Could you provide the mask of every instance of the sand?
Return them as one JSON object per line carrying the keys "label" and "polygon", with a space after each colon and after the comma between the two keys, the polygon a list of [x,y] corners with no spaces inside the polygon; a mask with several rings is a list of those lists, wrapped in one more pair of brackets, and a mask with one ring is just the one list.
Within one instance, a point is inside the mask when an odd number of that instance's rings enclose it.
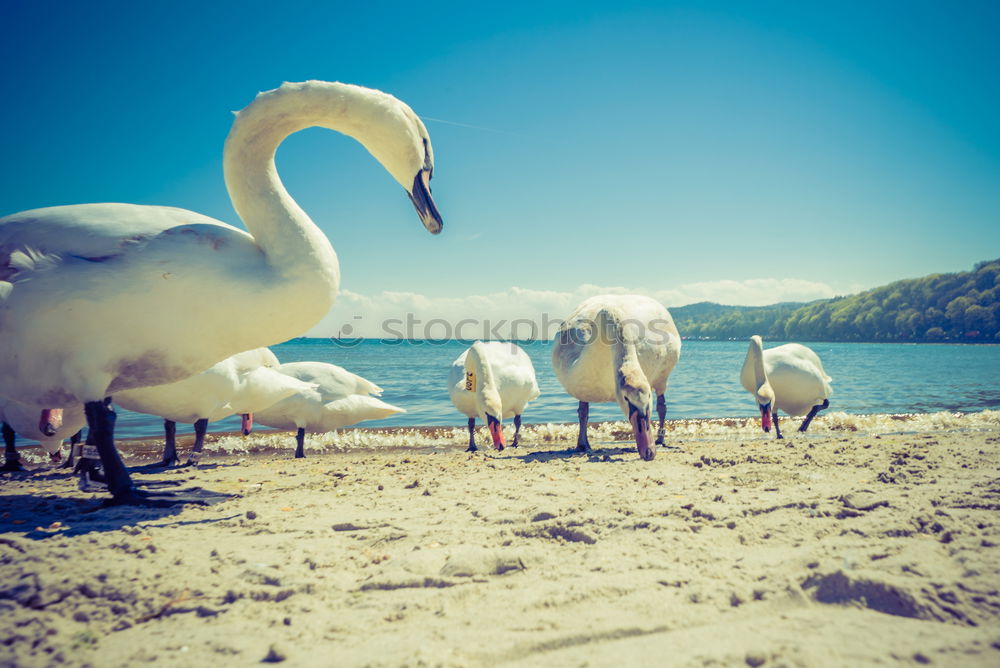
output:
{"label": "sand", "polygon": [[[1000,413],[904,417],[823,416],[806,435],[793,431],[798,421],[784,421],[786,440],[775,441],[746,420],[671,422],[670,449],[643,463],[627,444],[607,442],[625,435],[625,424],[597,426],[591,437],[596,449],[590,457],[570,454],[572,427],[544,426],[528,430],[520,449],[464,453],[462,429],[400,433],[357,431],[312,439],[308,458],[294,461],[287,435],[217,439],[202,468],[137,475],[136,480],[173,480],[235,495],[220,505],[163,509],[103,508],[57,469],[2,476],[0,491],[0,665],[243,666],[269,661],[298,666],[502,665],[837,666],[912,664],[998,666],[1000,656]],[[131,464],[153,460],[153,450],[126,446]],[[225,442],[244,444],[235,455]]]}

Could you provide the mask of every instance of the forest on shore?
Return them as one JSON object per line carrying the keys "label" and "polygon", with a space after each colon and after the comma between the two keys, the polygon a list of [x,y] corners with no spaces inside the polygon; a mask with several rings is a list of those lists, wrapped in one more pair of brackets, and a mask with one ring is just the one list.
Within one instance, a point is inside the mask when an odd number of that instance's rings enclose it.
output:
{"label": "forest on shore", "polygon": [[729,306],[705,302],[670,309],[681,336],[686,338],[739,339],[758,334],[773,340],[899,342],[981,342],[1000,343],[1000,259],[979,262],[972,271],[931,275],[920,278],[902,280],[853,295],[804,303],[783,303],[761,307]]}

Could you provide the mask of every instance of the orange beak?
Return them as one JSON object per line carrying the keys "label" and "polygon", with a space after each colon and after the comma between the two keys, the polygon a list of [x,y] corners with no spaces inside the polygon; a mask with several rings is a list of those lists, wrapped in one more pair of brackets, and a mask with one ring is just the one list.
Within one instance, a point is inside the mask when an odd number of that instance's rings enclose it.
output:
{"label": "orange beak", "polygon": [[250,434],[252,430],[253,426],[253,413],[246,413],[242,414],[241,429],[243,435],[246,436]]}
{"label": "orange beak", "polygon": [[496,450],[501,451],[505,448],[505,443],[501,423],[497,419],[490,415],[487,415],[487,424]]}
{"label": "orange beak", "polygon": [[46,436],[53,436],[63,424],[63,409],[45,409],[41,411],[39,423],[39,431]]}
{"label": "orange beak", "polygon": [[632,426],[638,453],[643,460],[649,461],[655,458],[656,451],[655,444],[652,439],[649,419],[638,410],[636,410],[630,405],[630,410],[629,421]]}
{"label": "orange beak", "polygon": [[761,425],[764,432],[769,432],[771,428],[771,422],[772,424],[770,409],[770,405],[765,405],[760,407],[761,417]]}

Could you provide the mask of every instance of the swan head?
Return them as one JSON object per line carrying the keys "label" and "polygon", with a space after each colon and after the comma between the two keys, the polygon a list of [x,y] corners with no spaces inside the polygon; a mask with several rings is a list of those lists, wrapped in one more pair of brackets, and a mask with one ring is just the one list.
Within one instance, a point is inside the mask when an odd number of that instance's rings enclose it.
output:
{"label": "swan head", "polygon": [[424,123],[408,105],[391,95],[377,90],[341,84],[359,96],[368,98],[353,109],[362,128],[355,136],[406,191],[426,229],[433,234],[438,234],[443,226],[442,219],[431,195],[430,183],[434,170],[434,156],[431,141]]}
{"label": "swan head", "polygon": [[652,437],[651,430],[652,392],[648,384],[643,377],[642,382],[631,382],[627,380],[620,386],[619,401],[622,409],[631,425],[638,453],[641,459],[648,461],[654,459],[656,452],[655,442]]}
{"label": "swan head", "polygon": [[252,432],[253,424],[253,413],[243,413],[241,416],[241,431],[244,436],[248,435]]}
{"label": "swan head", "polygon": [[766,382],[759,387],[755,393],[755,397],[761,414],[761,425],[764,432],[769,432],[771,427],[771,416],[773,412],[774,397],[774,393],[769,383]]}
{"label": "swan head", "polygon": [[505,448],[505,443],[502,428],[502,405],[499,395],[494,391],[485,391],[480,394],[479,407],[480,417],[487,426],[489,430],[493,443],[495,449],[499,451]]}

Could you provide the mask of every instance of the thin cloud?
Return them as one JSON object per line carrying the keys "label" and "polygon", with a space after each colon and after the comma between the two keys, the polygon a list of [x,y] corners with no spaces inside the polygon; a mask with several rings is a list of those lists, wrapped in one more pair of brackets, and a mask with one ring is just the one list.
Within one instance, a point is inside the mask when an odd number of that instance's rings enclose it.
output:
{"label": "thin cloud", "polygon": [[804,302],[847,294],[821,282],[793,279],[766,278],[692,283],[665,290],[653,290],[584,284],[571,291],[559,291],[514,287],[495,293],[457,297],[430,297],[418,293],[389,291],[368,295],[347,290],[341,292],[333,309],[320,323],[308,332],[307,336],[330,336],[387,338],[547,338],[554,334],[559,321],[570,313],[582,300],[598,294],[625,293],[645,294],[659,301],[669,308],[705,301],[735,305],[760,306],[781,302]]}

